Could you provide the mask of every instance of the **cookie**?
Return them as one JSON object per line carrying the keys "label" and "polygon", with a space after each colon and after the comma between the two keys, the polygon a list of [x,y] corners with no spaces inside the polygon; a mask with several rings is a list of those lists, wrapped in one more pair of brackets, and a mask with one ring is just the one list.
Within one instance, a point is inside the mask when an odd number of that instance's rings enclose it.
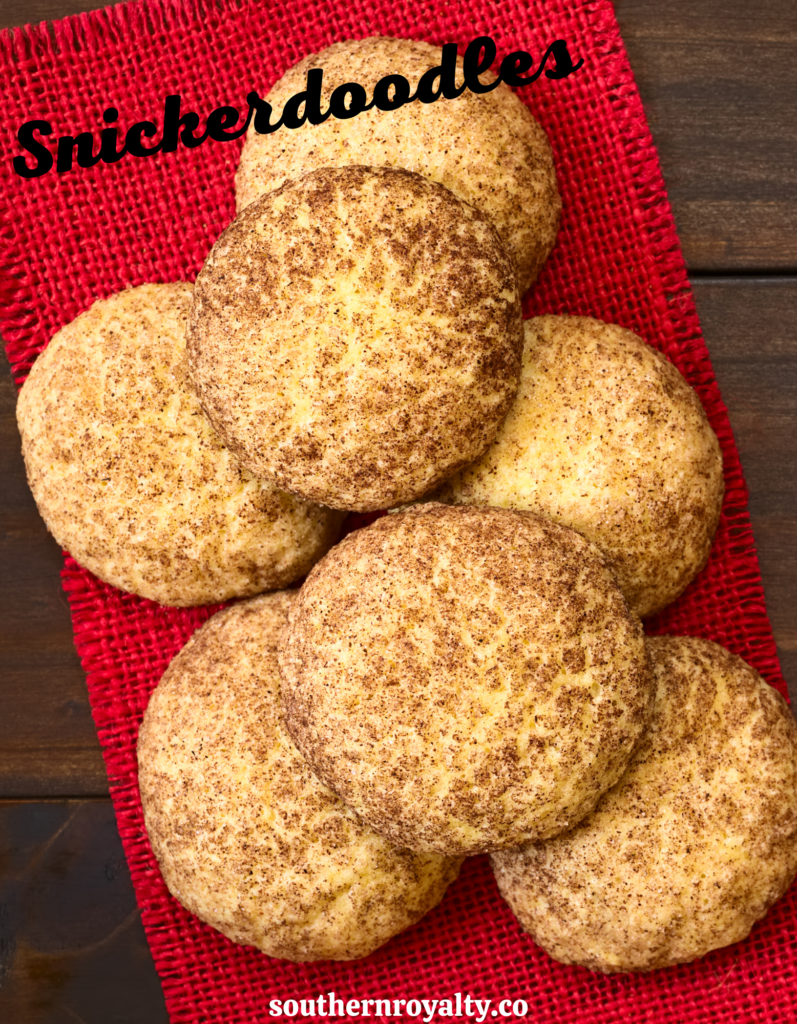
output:
{"label": "cookie", "polygon": [[197,279],[188,337],[190,373],[203,406],[216,430],[243,465],[284,489],[334,508],[368,512],[413,500],[480,455],[492,441],[517,389],[522,338],[519,298],[512,265],[488,219],[440,185],[402,169],[352,167],[319,169],[287,183],[249,206],[220,236]]}
{"label": "cookie", "polygon": [[423,503],[386,517],[346,537],[310,573],[292,610],[280,654],[285,722],[297,745],[319,776],[374,828],[400,846],[456,856],[516,846],[528,839],[552,835],[576,823],[621,775],[646,722],[652,690],[640,623],[629,611],[600,553],[577,533],[525,512]]}
{"label": "cookie", "polygon": [[185,283],[141,285],[99,301],[56,334],[35,363],[18,399],[17,414],[29,483],[42,516],[54,537],[77,561],[107,583],[166,605],[180,606],[212,603],[282,587],[303,575],[336,539],[342,516],[284,493],[240,468],[206,420],[186,380],[185,327],[191,305],[192,285]]}
{"label": "cookie", "polygon": [[[516,266],[522,292],[536,279],[555,242],[561,208],[550,144],[544,131],[518,97],[503,83],[489,93],[479,94],[466,90],[454,99],[439,98],[430,105],[417,100],[393,110],[371,109],[344,120],[331,116],[321,124],[279,129],[272,134],[258,134],[250,127],[236,177],[236,200],[239,213],[262,194],[313,168],[354,164],[399,167],[415,171],[444,185],[460,198],[485,213],[495,225]],[[321,111],[327,111],[332,91],[345,83],[359,83],[371,99],[377,81],[388,75],[403,75],[413,93],[422,74],[440,63],[441,50],[424,42],[382,37],[337,42],[320,53],[306,57],[279,80],[268,95],[275,124],[288,99],[306,89],[308,70],[323,68]],[[458,62],[457,86],[462,84],[461,57]],[[495,79],[491,73],[481,76],[485,85]]]}
{"label": "cookie", "polygon": [[718,524],[724,492],[722,453],[697,396],[672,363],[628,330],[585,317],[543,316],[525,321],[525,344],[519,392],[493,446],[476,462],[448,481],[435,497],[441,501],[492,505],[534,511],[580,532],[603,550],[632,609],[642,617],[652,615],[676,599],[705,565]]}
{"label": "cookie", "polygon": [[295,961],[362,958],[411,925],[438,903],[459,869],[460,861],[398,849],[367,827],[312,774],[281,724],[276,649],[293,593],[267,594],[232,607],[211,618],[172,662],[152,696],[141,727],[138,744],[139,778],[146,828],[168,888],[185,907],[235,942],[255,946],[270,956]]}
{"label": "cookie", "polygon": [[656,637],[647,641],[657,688],[653,720],[622,780],[602,798],[593,812],[572,830],[551,840],[493,855],[492,862],[499,888],[523,927],[555,959],[607,973],[648,970],[693,960],[715,949],[745,939],[753,925],[788,888],[797,871],[797,727],[785,702],[748,664],[715,643],[691,637]]}

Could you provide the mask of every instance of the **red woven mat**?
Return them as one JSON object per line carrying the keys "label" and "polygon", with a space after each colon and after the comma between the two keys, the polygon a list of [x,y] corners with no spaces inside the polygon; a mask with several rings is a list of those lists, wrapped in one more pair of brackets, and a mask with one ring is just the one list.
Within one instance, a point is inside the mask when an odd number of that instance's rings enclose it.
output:
{"label": "red woven mat", "polygon": [[[207,142],[200,148],[24,180],[10,171],[19,125],[37,117],[52,122],[55,136],[102,127],[102,110],[116,105],[123,130],[138,119],[161,119],[165,95],[181,93],[184,109],[206,114],[223,103],[243,108],[250,88],[266,89],[291,63],[340,39],[378,33],[464,44],[479,33],[495,37],[500,56],[514,49],[529,49],[537,59],[551,40],[563,37],[584,67],[562,82],[541,78],[522,95],[552,138],[565,211],[559,242],[525,310],[588,314],[627,326],[667,353],[698,390],[723,447],[727,479],[725,509],[710,564],[680,601],[648,628],[707,636],[739,653],[785,694],[764,604],[738,456],[701,334],[657,160],[612,9],[606,0],[471,1],[349,0],[229,4],[222,1],[201,6],[142,2],[64,20],[51,37],[41,30],[0,34],[0,77],[6,88],[0,171],[5,208],[0,226],[0,280],[5,301],[0,324],[18,383],[53,333],[99,298],[141,282],[193,279],[214,240],[234,215],[233,178],[241,142]],[[67,558],[64,579],[119,824],[155,961],[173,1022],[254,1022],[269,1019],[269,1000],[307,1000],[331,991],[347,999],[443,1000],[460,993],[492,1001],[486,1017],[494,1020],[500,999],[525,1000],[531,1021],[793,1022],[797,1017],[797,889],[780,902],[744,943],[710,955],[702,961],[640,977],[603,977],[554,963],[522,933],[496,891],[485,858],[470,860],[441,905],[414,928],[365,960],[350,964],[290,965],[233,945],[182,910],[167,894],[143,830],[135,770],[135,739],[147,698],[169,661],[212,610],[171,611],[108,588]],[[402,1015],[428,1017],[428,1010],[411,1002]]]}

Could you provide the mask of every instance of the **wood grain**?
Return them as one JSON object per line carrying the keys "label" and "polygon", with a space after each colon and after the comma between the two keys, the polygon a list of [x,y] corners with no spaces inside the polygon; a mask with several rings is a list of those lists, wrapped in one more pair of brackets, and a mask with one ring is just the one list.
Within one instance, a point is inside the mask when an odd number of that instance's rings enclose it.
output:
{"label": "wood grain", "polygon": [[797,20],[791,0],[726,0],[671,0],[658,4],[648,0],[617,0],[614,7],[658,152],[689,272],[797,270],[797,119],[794,114],[797,91]]}
{"label": "wood grain", "polygon": [[51,22],[67,16],[113,6],[104,3],[100,0],[4,0],[0,12],[0,28],[6,28],[37,24],[46,21]]}
{"label": "wood grain", "polygon": [[3,353],[0,380],[0,507],[0,576],[5,584],[0,590],[0,679],[0,797],[108,794],[106,776],[88,700],[84,674],[74,648],[69,608],[59,581],[63,556],[39,515],[27,484],[15,416],[16,392]]}
{"label": "wood grain", "polygon": [[0,1022],[20,1024],[166,1024],[167,1018],[161,987],[153,967],[109,800],[24,803],[0,802]]}
{"label": "wood grain", "polygon": [[749,504],[768,610],[792,702],[797,705],[797,474],[797,324],[797,277],[777,279],[742,278],[704,279],[693,282],[695,297],[721,393],[728,408],[749,492]]}

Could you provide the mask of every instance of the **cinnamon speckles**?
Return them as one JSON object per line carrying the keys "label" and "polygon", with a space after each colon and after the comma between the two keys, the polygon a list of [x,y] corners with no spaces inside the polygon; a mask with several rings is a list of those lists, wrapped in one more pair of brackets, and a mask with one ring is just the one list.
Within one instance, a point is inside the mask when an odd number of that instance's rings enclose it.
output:
{"label": "cinnamon speckles", "polygon": [[346,960],[365,956],[419,919],[438,902],[459,871],[459,860],[398,849],[368,828],[313,775],[281,724],[276,649],[294,593],[277,593],[241,603],[217,614],[197,633],[169,667],[150,700],[138,741],[139,780],[147,832],[169,889],[184,906],[235,942],[256,946],[268,955],[293,961]]}
{"label": "cinnamon speckles", "polygon": [[656,687],[653,719],[624,776],[577,827],[550,840],[495,854],[492,860],[499,887],[523,927],[553,958],[604,972],[643,971],[692,960],[746,937],[752,926],[787,889],[797,872],[797,726],[784,700],[748,664],[715,643],[690,637],[655,637],[647,641]]}
{"label": "cinnamon speckles", "polygon": [[581,532],[606,554],[631,608],[642,617],[653,614],[675,600],[705,564],[719,519],[724,491],[721,448],[696,394],[673,365],[629,330],[584,317],[544,316],[525,321],[525,345],[519,392],[493,446],[480,459],[450,480],[437,495],[443,501],[493,505],[534,511]]}
{"label": "cinnamon speckles", "polygon": [[517,389],[522,341],[519,296],[511,262],[488,219],[440,185],[405,170],[352,166],[317,170],[287,183],[248,206],[218,240],[197,280],[188,336],[190,373],[203,406],[215,428],[243,465],[282,488],[334,508],[368,511],[413,500],[480,455],[493,439]]}
{"label": "cinnamon speckles", "polygon": [[[503,84],[481,96],[467,90],[455,99],[425,104],[417,101],[393,111],[372,109],[345,121],[331,118],[322,123],[260,136],[250,129],[235,181],[238,213],[262,194],[311,169],[357,164],[406,168],[442,184],[461,199],[488,215],[515,263],[522,293],[536,278],[555,242],[561,208],[550,145],[544,131],[518,97]],[[291,96],[305,88],[307,72],[313,68],[323,68],[323,109],[335,87],[355,80],[370,94],[383,75],[399,73],[409,80],[413,92],[422,74],[440,61],[440,50],[424,42],[382,37],[342,41],[305,58],[277,82],[267,97],[277,115]],[[495,79],[491,73],[481,77],[485,83]],[[458,81],[462,81],[460,57]]]}
{"label": "cinnamon speckles", "polygon": [[629,612],[600,554],[578,534],[529,514],[497,509],[422,505],[384,518],[344,539],[310,574],[292,610],[280,657],[286,725],[318,775],[376,829],[401,846],[456,855],[498,849],[557,832],[581,818],[621,774],[644,727],[650,703],[650,680],[640,624]]}
{"label": "cinnamon speckles", "polygon": [[192,300],[192,285],[184,283],[142,285],[99,301],[56,334],[37,360],[21,392],[17,410],[29,483],[42,515],[55,538],[81,564],[107,582],[163,604],[178,606],[217,602],[284,586],[303,575],[335,540],[342,516],[283,492],[240,467],[207,422],[186,378],[185,328]]}

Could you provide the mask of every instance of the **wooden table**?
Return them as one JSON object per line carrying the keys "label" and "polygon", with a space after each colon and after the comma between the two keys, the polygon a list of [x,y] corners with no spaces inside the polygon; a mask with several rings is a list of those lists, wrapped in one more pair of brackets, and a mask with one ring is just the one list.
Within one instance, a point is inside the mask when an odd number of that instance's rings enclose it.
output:
{"label": "wooden table", "polygon": [[[730,415],[750,491],[750,506],[769,612],[785,674],[797,699],[797,118],[797,20],[790,0],[618,0],[618,16],[660,156],[709,351]],[[159,1024],[167,1020],[161,990],[147,947],[116,828],[82,672],[73,647],[67,602],[60,586],[61,553],[42,523],[26,484],[14,414],[15,392],[5,366],[0,377],[0,572],[5,583],[0,596],[0,1021],[17,1024]],[[105,5],[87,0],[3,0],[0,27],[56,18]]]}

